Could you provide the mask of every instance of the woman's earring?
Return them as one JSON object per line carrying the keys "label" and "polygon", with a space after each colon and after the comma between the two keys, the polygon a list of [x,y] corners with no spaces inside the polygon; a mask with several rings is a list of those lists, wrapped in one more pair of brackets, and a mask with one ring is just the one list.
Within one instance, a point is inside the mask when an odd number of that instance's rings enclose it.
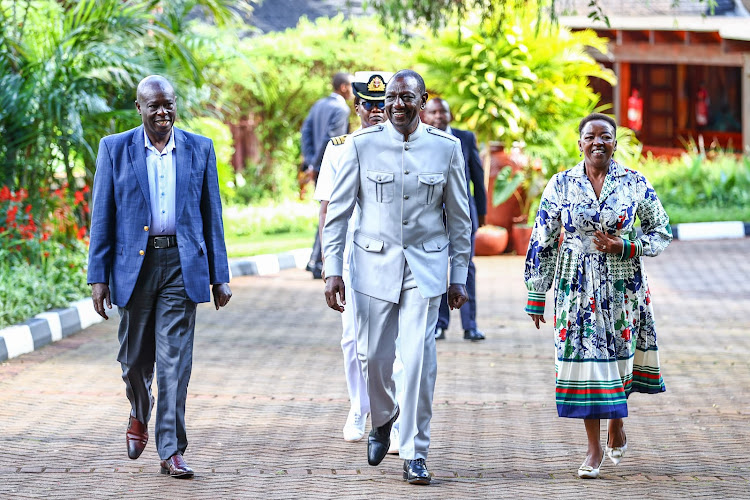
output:
{"label": "woman's earring", "polygon": [[583,156],[582,155],[582,150],[579,150],[579,157]]}

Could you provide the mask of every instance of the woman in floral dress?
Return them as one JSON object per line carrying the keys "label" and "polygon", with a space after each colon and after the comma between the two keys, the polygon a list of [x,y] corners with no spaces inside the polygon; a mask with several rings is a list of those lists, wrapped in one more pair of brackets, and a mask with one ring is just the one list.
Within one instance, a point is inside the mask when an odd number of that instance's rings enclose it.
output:
{"label": "woman in floral dress", "polygon": [[[616,122],[606,115],[595,113],[580,120],[578,145],[585,159],[573,168],[555,175],[546,186],[537,215],[526,258],[525,279],[529,293],[526,309],[538,329],[544,318],[545,292],[554,285],[554,322],[556,350],[556,401],[559,416],[584,419],[588,442],[587,457],[578,471],[579,478],[596,478],[606,454],[617,466],[628,447],[622,419],[628,415],[627,398],[633,392],[657,393],[665,390],[660,371],[653,310],[648,285],[642,264],[642,256],[656,256],[664,250],[672,239],[669,219],[652,187],[641,173],[626,168],[614,161]],[[608,419],[608,439],[603,450],[600,444],[600,419]],[[637,237],[634,228],[636,217],[641,221],[643,236]],[[560,229],[564,232],[564,240],[559,244]]]}

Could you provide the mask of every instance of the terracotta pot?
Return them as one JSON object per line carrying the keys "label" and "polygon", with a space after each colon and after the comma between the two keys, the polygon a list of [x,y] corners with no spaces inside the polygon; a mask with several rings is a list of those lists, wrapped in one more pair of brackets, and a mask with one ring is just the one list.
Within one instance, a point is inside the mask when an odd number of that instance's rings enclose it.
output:
{"label": "terracotta pot", "polygon": [[511,235],[512,249],[518,255],[525,256],[527,252],[533,228],[533,227],[526,224],[515,224],[512,226]]}
{"label": "terracotta pot", "polygon": [[[499,171],[506,166],[510,166],[513,172],[517,172],[523,168],[528,159],[519,149],[513,147],[510,152],[506,151],[503,145],[499,143],[490,143],[490,171],[487,192],[487,211],[486,222],[488,224],[505,228],[509,233],[509,239],[511,246],[513,238],[512,232],[513,220],[521,215],[521,208],[518,200],[516,196],[512,196],[504,202],[496,206],[492,204],[495,180]],[[520,187],[516,192],[523,197],[523,191]]]}
{"label": "terracotta pot", "polygon": [[485,225],[478,229],[475,236],[475,255],[480,256],[489,256],[502,254],[506,250],[509,239],[508,231],[504,228],[491,225]]}

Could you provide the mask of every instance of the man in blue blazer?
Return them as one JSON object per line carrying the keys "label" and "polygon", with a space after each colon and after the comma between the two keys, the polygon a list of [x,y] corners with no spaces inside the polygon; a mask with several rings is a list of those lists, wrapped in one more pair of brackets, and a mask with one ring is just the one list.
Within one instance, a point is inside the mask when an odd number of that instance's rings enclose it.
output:
{"label": "man in blue blazer", "polygon": [[[445,100],[438,98],[434,98],[427,102],[423,115],[425,123],[452,134],[460,140],[463,155],[469,201],[469,206],[472,225],[471,242],[471,258],[474,254],[475,235],[478,227],[485,225],[485,217],[487,209],[486,192],[484,185],[484,172],[477,148],[476,138],[472,132],[456,129],[449,126],[452,119],[449,106]],[[476,316],[476,299],[475,264],[470,259],[466,287],[469,301],[460,309],[461,320],[464,331],[464,340],[479,341],[485,338],[483,333],[477,329]],[[447,299],[447,294],[443,294],[435,334],[437,340],[445,339],[445,331],[448,327],[450,316],[450,312]],[[470,184],[473,184],[474,190],[472,195]]]}
{"label": "man in blue blazer", "polygon": [[231,297],[215,156],[212,140],[172,127],[176,117],[175,89],[161,76],[148,76],[138,84],[136,106],[144,124],[132,130],[102,138],[99,146],[93,192],[88,277],[95,309],[104,319],[108,319],[105,309],[116,303],[121,318],[118,335],[120,346],[118,357],[131,409],[126,439],[129,458],[137,459],[148,442],[148,424],[154,402],[151,390],[155,362],[158,387],[157,412],[155,431],[162,474],[188,479],[194,475],[182,457],[188,444],[185,425],[185,403],[191,370],[196,304],[209,301],[211,286],[216,309],[225,306]]}

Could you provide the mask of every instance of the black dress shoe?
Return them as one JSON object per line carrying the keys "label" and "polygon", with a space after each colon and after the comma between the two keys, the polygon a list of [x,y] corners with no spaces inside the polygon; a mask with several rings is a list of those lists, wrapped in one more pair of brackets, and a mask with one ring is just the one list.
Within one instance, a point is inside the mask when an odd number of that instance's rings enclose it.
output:
{"label": "black dress shoe", "polygon": [[395,415],[385,424],[379,427],[374,427],[371,431],[368,438],[368,465],[375,466],[379,465],[387,454],[390,444],[390,432],[392,427],[399,415],[400,410],[397,406]]}
{"label": "black dress shoe", "polygon": [[445,328],[437,326],[435,330],[435,340],[441,340],[445,339]]}
{"label": "black dress shoe", "polygon": [[148,433],[147,426],[142,423],[131,415],[129,419],[129,424],[126,433],[126,442],[129,459],[136,459],[141,455],[147,444],[149,438]]}
{"label": "black dress shoe", "polygon": [[161,473],[174,478],[187,479],[194,477],[194,472],[185,462],[181,454],[178,453],[166,460],[162,460],[160,464],[161,466]]}
{"label": "black dress shoe", "polygon": [[484,334],[480,331],[477,329],[471,329],[467,330],[464,330],[464,339],[467,340],[475,341],[484,340],[485,338]]}
{"label": "black dress shoe", "polygon": [[306,266],[305,270],[312,273],[314,279],[322,279],[322,265],[315,264],[315,265],[308,263]]}
{"label": "black dress shoe", "polygon": [[431,481],[431,475],[426,467],[425,459],[420,458],[418,459],[404,461],[404,468],[403,477],[409,484],[428,485]]}

